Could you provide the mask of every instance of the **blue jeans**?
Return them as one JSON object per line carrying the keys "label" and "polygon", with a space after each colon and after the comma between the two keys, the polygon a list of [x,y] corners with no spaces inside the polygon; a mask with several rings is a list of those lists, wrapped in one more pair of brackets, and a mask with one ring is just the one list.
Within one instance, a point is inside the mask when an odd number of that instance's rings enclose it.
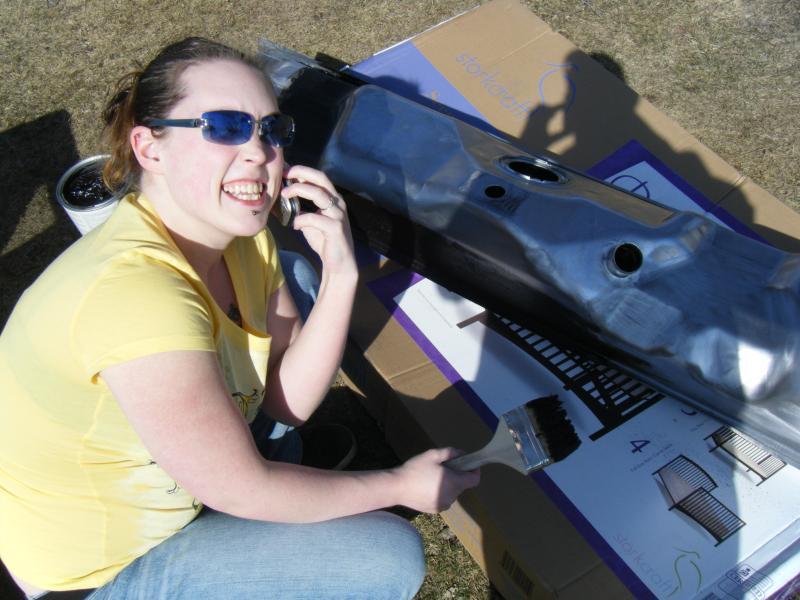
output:
{"label": "blue jeans", "polygon": [[[412,598],[421,585],[425,572],[425,560],[420,537],[416,529],[403,519],[387,512],[374,512],[312,524],[286,524],[243,519],[205,508],[195,520],[123,569],[112,581],[94,591],[86,600],[157,599],[217,600],[222,599],[307,599],[314,600],[341,598],[371,600]],[[274,460],[297,462],[302,451],[298,435],[287,426],[259,416],[250,428],[262,454]],[[314,270],[300,255],[281,251],[281,262],[287,282],[303,319],[307,317],[316,298],[318,283]]]}
{"label": "blue jeans", "polygon": [[301,318],[304,322],[310,313],[316,300],[319,287],[319,279],[315,270],[301,254],[282,250],[279,254],[279,259],[286,283],[299,312]]}
{"label": "blue jeans", "polygon": [[424,557],[419,536],[414,528],[402,518],[385,512],[375,512],[313,524],[284,524],[241,519],[205,508],[192,523],[129,565],[110,582],[92,593],[87,600],[149,600],[302,599],[315,600],[341,598],[371,600],[395,600],[412,598],[420,586],[425,572]]}

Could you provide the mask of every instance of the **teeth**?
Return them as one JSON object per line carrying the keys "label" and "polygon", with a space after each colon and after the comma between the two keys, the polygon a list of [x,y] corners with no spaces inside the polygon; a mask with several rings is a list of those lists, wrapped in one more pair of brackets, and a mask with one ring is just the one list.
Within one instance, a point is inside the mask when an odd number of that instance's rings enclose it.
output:
{"label": "teeth", "polygon": [[223,191],[232,195],[242,200],[254,201],[259,199],[263,190],[263,184],[259,183],[248,183],[246,184],[236,184],[232,185],[228,184],[223,186]]}

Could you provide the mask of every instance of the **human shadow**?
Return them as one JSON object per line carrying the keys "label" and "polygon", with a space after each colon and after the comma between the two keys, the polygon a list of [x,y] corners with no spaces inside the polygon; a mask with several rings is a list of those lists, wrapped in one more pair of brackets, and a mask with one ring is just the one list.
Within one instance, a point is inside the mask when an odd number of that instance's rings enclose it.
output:
{"label": "human shadow", "polygon": [[[4,200],[0,208],[0,245],[2,252],[0,259],[0,285],[1,292],[0,323],[4,324],[22,291],[29,286],[39,273],[79,235],[66,214],[55,202],[56,184],[65,171],[79,159],[68,111],[59,110],[31,121],[0,132],[0,176],[5,183]],[[46,202],[34,205],[33,201],[43,187],[46,192]]]}
{"label": "human shadow", "polygon": [[[700,156],[691,145],[675,143],[664,135],[668,128],[652,119],[648,123],[641,116],[645,110],[652,115],[652,107],[643,107],[645,101],[626,84],[624,68],[609,55],[601,52],[589,54],[576,50],[543,74],[538,84],[539,104],[530,113],[526,125],[519,135],[510,137],[532,154],[552,154],[564,165],[601,178],[604,171],[597,158],[613,156],[628,140],[634,140],[659,161],[678,178],[683,179],[682,185],[698,204],[698,212],[705,211],[735,227],[739,233],[789,252],[800,252],[800,240],[757,220],[754,201],[741,186],[741,177],[716,157]],[[622,188],[649,199],[640,183],[631,181],[619,183]],[[598,75],[599,67],[615,76],[603,78],[602,84],[585,89]],[[660,129],[654,130],[653,121]]]}

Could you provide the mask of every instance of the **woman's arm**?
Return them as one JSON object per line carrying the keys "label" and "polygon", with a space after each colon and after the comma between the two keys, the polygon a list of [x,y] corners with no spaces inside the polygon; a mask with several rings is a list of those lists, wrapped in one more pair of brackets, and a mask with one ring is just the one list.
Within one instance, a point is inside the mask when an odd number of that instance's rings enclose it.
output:
{"label": "woman's arm", "polygon": [[457,453],[451,449],[430,450],[395,469],[365,472],[339,472],[318,470],[296,465],[267,461],[258,453],[248,427],[227,391],[214,352],[180,351],[152,355],[106,368],[101,375],[154,460],[183,488],[209,507],[240,517],[283,522],[315,522],[401,504],[422,512],[437,512],[448,507],[463,490],[478,483],[478,473],[458,473],[440,464]]}
{"label": "woman's arm", "polygon": [[[282,286],[270,298],[268,308],[268,327],[273,339],[270,351],[271,364],[263,409],[274,419],[288,424],[299,425],[306,421],[317,408],[329,390],[340,364],[347,336],[355,288],[355,279],[340,281],[325,277],[323,273],[319,294],[306,323],[300,328],[298,319],[292,320],[283,315],[296,310],[287,286]],[[296,324],[290,331],[289,327],[292,323]]]}
{"label": "woman's arm", "polygon": [[265,410],[275,419],[291,424],[299,424],[309,418],[327,393],[340,364],[348,331],[358,276],[345,204],[323,172],[302,166],[293,166],[285,175],[292,182],[282,193],[288,197],[299,196],[313,201],[319,210],[315,213],[305,213],[295,217],[295,229],[300,230],[313,250],[319,255],[322,265],[320,289],[313,310],[301,330],[297,324],[297,311],[285,285],[272,295],[268,305],[267,326],[272,336],[270,375],[267,387]]}

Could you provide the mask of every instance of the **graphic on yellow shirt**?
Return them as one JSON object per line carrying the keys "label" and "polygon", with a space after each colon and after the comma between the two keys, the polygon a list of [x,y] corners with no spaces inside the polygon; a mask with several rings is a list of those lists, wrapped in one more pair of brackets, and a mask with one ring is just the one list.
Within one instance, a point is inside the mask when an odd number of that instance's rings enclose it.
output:
{"label": "graphic on yellow shirt", "polygon": [[[165,491],[168,494],[174,494],[178,492],[178,490],[182,489],[177,483],[177,482],[173,480],[173,486]],[[199,510],[201,504],[197,499],[193,497],[192,500],[192,507],[195,511]],[[149,463],[151,465],[157,465],[157,462],[151,459]]]}
{"label": "graphic on yellow shirt", "polygon": [[232,395],[236,402],[243,417],[247,418],[250,406],[254,404],[260,403],[260,395],[256,389],[253,389],[250,394],[245,394],[241,392],[234,392]]}

